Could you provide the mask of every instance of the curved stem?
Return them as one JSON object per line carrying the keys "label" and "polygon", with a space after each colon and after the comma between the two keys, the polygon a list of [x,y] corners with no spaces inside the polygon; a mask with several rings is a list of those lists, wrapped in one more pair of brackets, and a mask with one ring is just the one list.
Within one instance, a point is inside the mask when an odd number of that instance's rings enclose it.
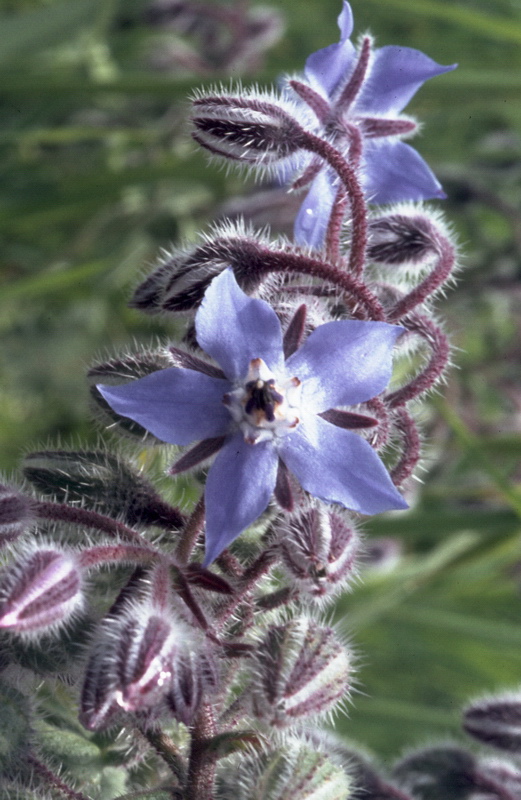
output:
{"label": "curved stem", "polygon": [[64,522],[96,529],[112,536],[119,536],[131,542],[145,544],[144,540],[139,533],[126,525],[102,514],[79,507],[50,501],[37,501],[35,505],[35,512],[40,519],[46,519],[58,522]]}
{"label": "curved stem", "polygon": [[342,154],[326,141],[308,132],[301,130],[300,135],[302,147],[321,156],[338,174],[345,186],[351,203],[352,229],[352,235],[348,269],[356,276],[360,276],[364,268],[368,235],[367,208],[363,192],[355,170],[351,167]]}

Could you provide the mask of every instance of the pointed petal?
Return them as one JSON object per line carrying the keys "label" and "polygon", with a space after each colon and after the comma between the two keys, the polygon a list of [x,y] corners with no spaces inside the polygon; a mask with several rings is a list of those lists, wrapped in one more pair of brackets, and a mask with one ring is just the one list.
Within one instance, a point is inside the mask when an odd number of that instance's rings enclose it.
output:
{"label": "pointed petal", "polygon": [[249,297],[240,289],[235,279],[233,271],[229,268],[214,279],[207,290],[196,316],[196,335],[199,345],[219,363],[228,378],[232,381],[245,378],[251,359],[262,358],[272,371],[281,366],[283,358],[282,347],[282,335],[280,323],[273,309],[263,301]]}
{"label": "pointed petal", "polygon": [[354,45],[349,41],[353,28],[353,18],[350,4],[344,0],[343,9],[338,18],[338,23],[341,33],[340,42],[317,51],[308,57],[305,67],[305,76],[313,87],[322,89],[327,95],[331,96],[339,82],[343,80],[353,67],[356,59]]}
{"label": "pointed petal", "polygon": [[366,140],[364,146],[363,187],[369,202],[376,204],[384,204],[408,200],[413,201],[435,198],[444,199],[446,196],[437,178],[418,152],[404,142],[380,139],[378,140]]}
{"label": "pointed petal", "polygon": [[337,502],[349,509],[365,514],[374,514],[393,509],[406,509],[407,504],[394,486],[386,469],[379,457],[367,442],[355,433],[336,427],[315,416],[310,422],[306,419],[295,431],[284,438],[279,446],[279,455],[307,492],[327,502]]}
{"label": "pointed petal", "polygon": [[443,66],[438,64],[422,52],[410,48],[394,46],[387,46],[374,51],[374,57],[370,72],[357,99],[354,111],[358,114],[368,113],[373,114],[396,114],[403,110],[413,96],[426,80],[455,69],[457,65]]}
{"label": "pointed petal", "polygon": [[380,393],[388,384],[392,371],[392,350],[397,337],[403,332],[403,328],[381,322],[342,320],[323,324],[314,330],[301,347],[286,363],[286,370],[289,375],[298,377],[302,383],[302,405],[308,411],[319,413],[340,405],[354,405],[369,399]]}
{"label": "pointed petal", "polygon": [[206,552],[203,565],[207,566],[245,529],[258,518],[267,507],[275,486],[278,467],[278,458],[272,443],[268,441],[252,445],[245,442],[242,433],[238,433],[227,442],[218,455],[208,475],[205,492],[206,518]]}
{"label": "pointed petal", "polygon": [[184,445],[197,440],[216,437],[227,433],[231,424],[230,414],[222,402],[222,396],[230,390],[230,381],[213,378],[193,370],[172,367],[155,372],[143,378],[121,386],[98,385],[98,389],[114,411],[137,422],[162,441],[173,444]]}
{"label": "pointed petal", "polygon": [[295,221],[294,232],[296,244],[305,245],[316,248],[321,248],[324,242],[326,232],[336,192],[332,184],[331,176],[328,171],[324,169],[315,177],[307,194],[300,208]]}

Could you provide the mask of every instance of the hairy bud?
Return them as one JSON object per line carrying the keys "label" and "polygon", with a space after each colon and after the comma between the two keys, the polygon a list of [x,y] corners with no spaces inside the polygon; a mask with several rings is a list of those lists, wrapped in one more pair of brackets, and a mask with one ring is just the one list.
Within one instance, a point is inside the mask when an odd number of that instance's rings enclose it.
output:
{"label": "hairy bud", "polygon": [[276,749],[246,756],[234,757],[222,762],[217,779],[218,790],[217,795],[218,800],[229,800],[233,797],[239,800],[284,800],[291,797],[300,800],[347,800],[349,793],[349,781],[345,772],[338,766],[330,761],[325,754],[311,748],[296,740],[290,739]]}
{"label": "hairy bud", "polygon": [[255,715],[278,727],[288,726],[303,718],[331,710],[336,703],[347,695],[349,689],[350,661],[347,650],[340,642],[331,628],[318,625],[315,621],[304,617],[289,621],[286,625],[272,626],[253,657],[253,671],[257,674],[252,689],[253,704]]}
{"label": "hairy bud", "polygon": [[34,501],[16,489],[8,486],[0,485],[0,547],[16,539],[33,523],[35,518],[34,511]]}
{"label": "hairy bud", "polygon": [[205,237],[201,243],[189,249],[178,249],[171,253],[165,253],[157,267],[137,288],[130,303],[131,307],[136,308],[150,314],[165,312],[173,313],[191,311],[199,305],[211,281],[225,269],[231,266],[238,283],[246,293],[250,293],[258,288],[266,273],[265,256],[270,244],[260,236],[244,230],[243,225],[231,226],[227,225],[215,230],[212,235]]}
{"label": "hairy bud", "polygon": [[413,265],[421,263],[427,256],[432,254],[435,249],[431,222],[427,216],[416,214],[414,216],[403,213],[390,213],[390,214],[371,220],[369,224],[369,232],[368,255],[369,259],[383,264],[394,265],[408,264]]}
{"label": "hairy bud", "polygon": [[63,502],[78,504],[112,517],[123,518],[130,526],[153,525],[172,530],[180,527],[183,519],[181,514],[162,500],[153,487],[146,479],[120,458],[103,451],[42,451],[31,453],[25,458],[23,468],[25,477],[41,492]]}
{"label": "hairy bud", "polygon": [[470,753],[461,748],[454,746],[440,746],[417,751],[408,755],[396,765],[393,771],[393,776],[399,783],[401,787],[420,800],[463,800],[471,796],[479,787],[479,782],[477,776],[477,763],[475,757]]}
{"label": "hairy bud", "polygon": [[237,95],[217,94],[198,96],[193,101],[192,121],[196,130],[192,135],[196,141],[215,155],[254,166],[274,166],[285,161],[299,150],[302,145],[302,128],[295,116],[298,112],[295,105],[274,96],[257,93],[252,95],[245,92]]}
{"label": "hairy bud", "polygon": [[464,711],[463,726],[467,733],[481,742],[512,753],[521,753],[521,695],[511,694],[505,694],[477,701],[471,705]]}
{"label": "hairy bud", "polygon": [[286,570],[301,592],[316,599],[327,597],[344,588],[347,581],[352,576],[359,543],[357,532],[339,513],[331,512],[324,507],[317,505],[297,514],[291,515],[287,521],[280,526],[278,547]]}
{"label": "hairy bud", "polygon": [[176,660],[170,690],[166,697],[166,702],[177,720],[187,725],[191,724],[195,714],[199,708],[205,692],[213,691],[216,687],[218,682],[217,671],[213,652],[208,650],[204,651],[186,648],[180,651]]}
{"label": "hairy bud", "polygon": [[57,624],[64,623],[82,607],[83,599],[81,588],[82,581],[74,556],[57,550],[41,549],[32,552],[9,566],[4,575],[0,587],[0,627],[23,633],[39,632]]}

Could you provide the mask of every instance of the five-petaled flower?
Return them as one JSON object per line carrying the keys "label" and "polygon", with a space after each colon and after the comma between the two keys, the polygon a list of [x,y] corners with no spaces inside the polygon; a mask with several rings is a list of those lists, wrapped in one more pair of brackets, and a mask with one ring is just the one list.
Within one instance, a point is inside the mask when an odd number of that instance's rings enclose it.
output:
{"label": "five-petaled flower", "polygon": [[135,421],[164,442],[180,445],[222,437],[221,448],[209,472],[205,489],[206,521],[206,565],[265,511],[276,485],[280,460],[306,491],[321,499],[366,514],[407,507],[378,455],[362,436],[326,421],[320,415],[333,407],[356,405],[373,397],[385,389],[392,372],[392,347],[403,329],[387,323],[355,320],[331,321],[316,328],[290,357],[284,360],[282,329],[276,313],[266,302],[246,295],[238,286],[230,268],[211,281],[195,319],[198,345],[218,363],[222,372],[209,365],[206,371],[176,367],[167,368],[125,385],[97,387],[114,411]]}
{"label": "five-petaled flower", "polygon": [[[315,52],[307,59],[304,73],[305,81],[291,81],[290,85],[313,110],[323,133],[352,161],[360,161],[362,186],[369,202],[378,204],[446,197],[440,184],[421,156],[400,139],[416,130],[417,125],[411,117],[401,115],[402,110],[426,80],[454,69],[457,65],[441,66],[418,50],[404,47],[388,46],[373,50],[370,37],[364,37],[358,52],[350,40],[353,27],[353,18],[350,4],[345,0],[338,22],[341,33],[340,42]],[[329,217],[338,187],[338,180],[332,170],[319,160],[311,163],[297,184],[302,185],[311,180],[311,186],[296,219],[295,236],[299,243],[318,247],[322,245]]]}

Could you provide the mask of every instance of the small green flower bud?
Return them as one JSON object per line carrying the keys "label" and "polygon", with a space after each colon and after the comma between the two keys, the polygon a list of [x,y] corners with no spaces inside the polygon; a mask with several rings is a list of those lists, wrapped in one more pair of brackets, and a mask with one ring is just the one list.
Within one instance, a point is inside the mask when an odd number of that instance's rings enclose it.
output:
{"label": "small green flower bud", "polygon": [[271,627],[253,657],[253,670],[257,674],[252,689],[254,714],[272,725],[286,727],[303,718],[331,710],[336,703],[348,694],[349,687],[350,665],[349,654],[330,627],[321,626],[309,618],[299,618],[282,625]]}
{"label": "small green flower bud", "polygon": [[287,800],[347,800],[349,793],[349,781],[345,772],[327,758],[325,754],[292,739],[276,749],[248,756],[233,757],[221,762],[221,769],[217,779],[218,790],[217,795],[218,800]]}

